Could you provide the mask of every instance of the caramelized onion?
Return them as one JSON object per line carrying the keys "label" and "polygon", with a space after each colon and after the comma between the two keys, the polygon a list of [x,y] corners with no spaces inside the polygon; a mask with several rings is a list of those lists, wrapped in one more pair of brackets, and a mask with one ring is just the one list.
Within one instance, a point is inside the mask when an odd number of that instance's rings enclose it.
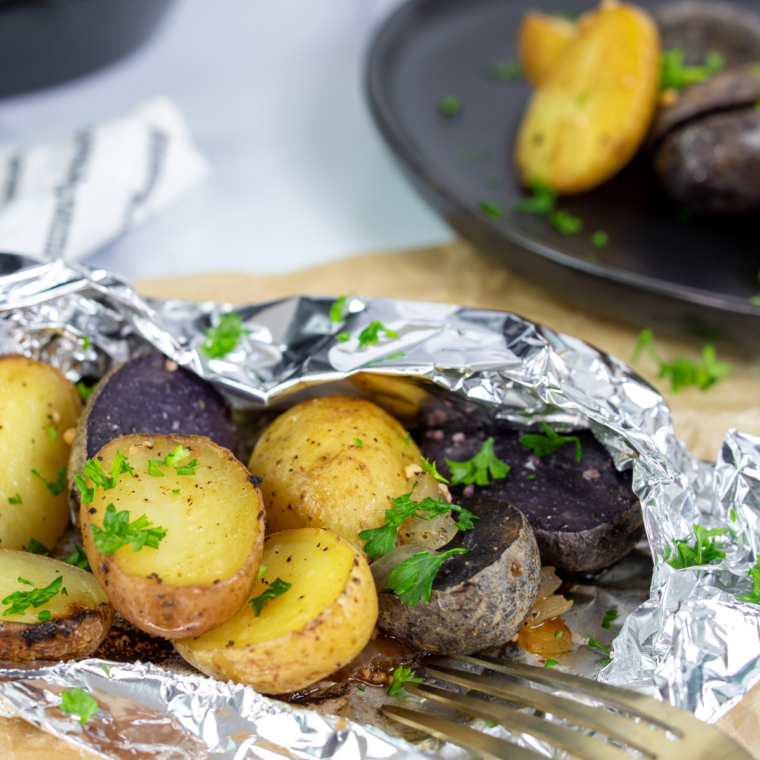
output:
{"label": "caramelized onion", "polygon": [[562,581],[556,574],[554,567],[550,566],[541,567],[540,586],[537,599],[541,600],[554,593],[561,585]]}
{"label": "caramelized onion", "polygon": [[398,531],[398,537],[401,545],[413,544],[422,548],[432,550],[437,549],[449,543],[458,531],[450,512],[430,519],[425,519],[418,517],[413,518]]}
{"label": "caramelized onion", "polygon": [[572,607],[573,602],[560,595],[549,594],[550,595],[538,600],[534,605],[527,617],[522,627],[528,626],[533,627],[538,625],[551,618],[557,617],[561,615]]}
{"label": "caramelized onion", "polygon": [[526,651],[540,656],[549,657],[559,655],[568,651],[573,648],[571,632],[561,617],[554,617],[535,626],[521,626],[518,636],[518,642]]}

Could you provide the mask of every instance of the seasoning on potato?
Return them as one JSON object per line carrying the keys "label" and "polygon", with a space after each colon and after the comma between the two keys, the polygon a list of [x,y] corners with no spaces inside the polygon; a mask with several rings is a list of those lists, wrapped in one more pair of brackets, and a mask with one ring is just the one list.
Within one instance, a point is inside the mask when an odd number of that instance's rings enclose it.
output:
{"label": "seasoning on potato", "polygon": [[41,659],[52,660],[78,659],[89,656],[98,648],[110,629],[113,619],[113,609],[95,579],[90,573],[60,561],[39,555],[0,548],[0,597],[2,601],[2,615],[0,619],[0,659],[14,661]]}
{"label": "seasoning on potato", "polygon": [[[249,602],[229,621],[199,637],[175,642],[176,649],[188,662],[210,676],[251,685],[258,691],[269,694],[278,694],[300,690],[331,674],[353,659],[370,640],[377,617],[377,596],[371,572],[363,556],[346,541],[326,530],[303,528],[273,533],[266,538],[261,566],[266,569],[249,595]],[[277,593],[267,593],[276,586]]]}
{"label": "seasoning on potato", "polygon": [[118,438],[103,447],[76,478],[82,495],[81,520],[84,547],[95,576],[116,610],[142,631],[168,638],[195,637],[231,618],[246,601],[258,574],[264,534],[265,512],[257,481],[229,451],[200,436],[131,435]]}
{"label": "seasoning on potato", "polygon": [[[263,478],[262,491],[267,510],[268,528],[275,531],[304,527],[324,527],[342,537],[362,551],[365,543],[357,537],[361,531],[378,527],[385,522],[385,511],[391,507],[390,500],[411,491],[415,484],[413,497],[416,502],[428,496],[437,498],[440,492],[435,479],[423,470],[419,449],[399,422],[378,406],[366,400],[341,396],[329,396],[306,401],[289,409],[274,421],[256,444],[249,465],[250,471]],[[409,465],[416,466],[407,473]]]}
{"label": "seasoning on potato", "polygon": [[577,36],[562,54],[561,65],[554,66],[546,78],[534,92],[519,129],[515,152],[515,164],[520,181],[528,188],[538,181],[546,184],[557,194],[574,194],[592,189],[613,176],[628,163],[644,140],[654,115],[659,90],[660,44],[657,28],[649,15],[641,9],[625,3],[604,2],[594,14],[593,23],[580,24]]}
{"label": "seasoning on potato", "polygon": [[64,431],[76,425],[82,410],[81,400],[75,387],[60,371],[50,366],[22,356],[6,355],[0,357],[0,453],[3,464],[0,474],[0,538],[4,549],[21,549],[29,546],[32,539],[51,549],[64,532],[70,517],[66,496],[66,475],[70,449],[63,436]]}

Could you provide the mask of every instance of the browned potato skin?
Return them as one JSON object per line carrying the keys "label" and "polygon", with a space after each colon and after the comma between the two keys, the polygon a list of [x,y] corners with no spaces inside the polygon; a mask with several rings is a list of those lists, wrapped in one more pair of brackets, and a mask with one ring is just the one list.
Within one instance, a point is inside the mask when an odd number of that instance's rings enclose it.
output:
{"label": "browned potato skin", "polygon": [[524,15],[518,34],[518,54],[521,66],[528,81],[534,86],[540,86],[547,78],[570,43],[578,36],[578,25],[567,19],[542,13],[531,9]]}
{"label": "browned potato skin", "polygon": [[[298,631],[292,631],[283,637],[244,648],[231,647],[219,650],[191,650],[180,641],[175,642],[176,649],[186,660],[205,674],[224,681],[230,680],[252,686],[261,693],[278,695],[300,690],[331,674],[352,660],[359,653],[371,636],[377,619],[377,598],[373,576],[365,559],[346,542],[355,554],[353,566],[344,590],[335,602],[325,611]],[[325,641],[331,642],[329,647],[324,646]]]}
{"label": "browned potato skin", "polygon": [[[128,576],[110,557],[99,552],[94,546],[88,505],[83,503],[80,512],[83,545],[95,578],[120,614],[141,630],[158,637],[178,639],[200,635],[232,616],[246,601],[260,563],[266,525],[263,497],[259,486],[254,486],[262,506],[259,516],[259,528],[254,549],[243,568],[234,576],[210,586],[200,585],[174,585],[166,583],[159,578]],[[132,435],[117,439],[125,442],[125,450],[129,450],[132,441],[152,440],[156,445],[162,440],[170,440],[192,449],[197,436],[182,436]],[[224,450],[233,462],[235,456],[228,450]],[[247,469],[237,461],[239,468],[247,474]]]}
{"label": "browned potato skin", "polygon": [[14,661],[82,659],[91,655],[96,651],[108,633],[113,622],[114,610],[110,604],[104,604],[95,610],[82,610],[65,619],[29,624],[16,622],[0,621],[0,660]]}
{"label": "browned potato skin", "polygon": [[[342,396],[330,396],[310,400],[297,405],[278,417],[258,441],[249,464],[249,471],[263,478],[262,489],[270,532],[302,527],[320,527],[328,529],[362,550],[365,542],[358,538],[358,532],[383,525],[386,510],[391,507],[390,500],[412,490],[404,468],[411,464],[420,465],[422,460],[418,447],[413,440],[405,443],[407,432],[399,422],[378,406],[366,400]],[[418,500],[428,495],[437,497],[438,491],[432,478],[424,474],[414,492],[414,498]],[[354,436],[363,440],[360,448],[353,441]]]}

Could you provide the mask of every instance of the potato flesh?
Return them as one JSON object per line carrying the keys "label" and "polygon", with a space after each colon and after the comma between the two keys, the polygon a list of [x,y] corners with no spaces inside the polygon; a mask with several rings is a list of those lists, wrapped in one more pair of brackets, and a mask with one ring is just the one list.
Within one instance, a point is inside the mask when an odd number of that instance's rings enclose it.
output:
{"label": "potato flesh", "polygon": [[[18,591],[26,592],[33,591],[32,587],[17,581],[20,577],[33,583],[36,588],[45,588],[59,576],[63,576],[62,588],[66,588],[67,596],[59,592],[46,603],[38,608],[28,607],[23,614],[2,615],[3,621],[33,624],[39,622],[39,614],[43,611],[50,611],[53,620],[69,617],[75,611],[96,609],[103,604],[107,604],[108,600],[95,579],[90,573],[70,565],[39,555],[9,550],[0,550],[0,600]],[[4,604],[3,611],[9,608],[11,604]]]}
{"label": "potato flesh", "polygon": [[561,194],[579,193],[597,186],[618,172],[633,156],[645,137],[654,115],[658,89],[660,44],[657,30],[651,18],[642,10],[626,4],[610,4],[600,8],[591,23],[581,26],[578,38],[570,44],[544,82],[534,93],[521,125],[516,145],[516,164],[521,180],[527,187],[539,180]]}
{"label": "potato flesh", "polygon": [[[228,461],[229,452],[201,439],[190,455],[177,464],[187,464],[195,458],[200,460],[194,475],[178,475],[173,467],[161,467],[162,477],[148,475],[149,460],[164,460],[177,443],[174,439],[164,437],[153,448],[133,443],[123,453],[134,470],[135,478],[122,474],[115,488],[107,491],[98,488],[91,507],[98,510],[89,516],[92,524],[102,527],[106,507],[113,503],[116,511],[129,510],[131,523],[144,514],[154,526],[168,530],[157,549],[146,547],[135,553],[131,544],[119,548],[113,556],[126,575],[147,577],[156,574],[165,582],[176,585],[211,584],[216,580],[226,580],[236,575],[245,564],[253,549],[258,532],[259,498],[248,480],[246,470],[235,460]],[[131,436],[111,442],[101,450],[103,470],[109,473],[114,455],[129,441],[139,437]]]}
{"label": "potato flesh", "polygon": [[250,471],[264,479],[261,487],[267,511],[268,532],[305,527],[323,527],[344,538],[362,551],[364,543],[357,534],[365,529],[378,527],[385,522],[385,510],[392,506],[389,500],[410,492],[415,481],[414,499],[418,500],[426,496],[438,497],[438,489],[432,477],[427,474],[407,476],[406,466],[422,464],[419,450],[402,426],[382,409],[368,401],[340,396],[332,396],[307,401],[292,408],[275,420],[256,445],[249,464]]}
{"label": "potato flesh", "polygon": [[299,631],[332,605],[344,591],[354,560],[354,553],[346,542],[336,540],[336,536],[321,530],[315,542],[313,529],[301,529],[273,535],[265,544],[261,563],[268,568],[263,578],[258,580],[250,596],[251,600],[260,595],[278,578],[292,585],[282,596],[267,600],[260,616],[256,617],[251,604],[246,604],[232,619],[196,639],[191,639],[184,642],[191,650],[224,649],[231,640],[238,647],[255,645],[283,637],[292,631]]}
{"label": "potato flesh", "polygon": [[[70,449],[63,439],[63,433],[76,424],[83,407],[76,389],[60,372],[52,367],[23,357],[8,357],[0,360],[0,459],[3,465],[0,480],[0,536],[3,548],[22,549],[33,538],[50,548],[58,541],[69,521],[69,511],[65,486],[60,495],[53,495],[32,470],[36,468],[49,483],[57,481],[60,467],[67,467]],[[8,499],[21,497],[21,504],[11,504]]]}
{"label": "potato flesh", "polygon": [[524,17],[518,35],[519,56],[522,67],[529,82],[535,86],[541,85],[548,77],[562,55],[578,33],[578,25],[567,19],[542,13],[537,11],[528,11]]}

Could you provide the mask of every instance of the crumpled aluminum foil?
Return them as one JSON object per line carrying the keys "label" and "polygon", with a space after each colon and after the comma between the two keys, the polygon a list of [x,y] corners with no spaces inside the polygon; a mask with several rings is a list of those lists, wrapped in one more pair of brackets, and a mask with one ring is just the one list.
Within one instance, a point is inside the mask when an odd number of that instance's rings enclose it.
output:
{"label": "crumpled aluminum foil", "polygon": [[[344,322],[330,321],[331,299],[303,297],[235,308],[249,331],[225,359],[209,359],[201,349],[206,333],[231,306],[224,304],[145,300],[116,275],[58,261],[44,264],[0,254],[0,353],[21,353],[57,365],[71,380],[100,377],[114,364],[153,347],[217,385],[238,409],[251,412],[292,404],[308,396],[334,392],[373,393],[371,378],[403,378],[399,399],[416,412],[406,424],[438,425],[465,419],[471,424],[497,419],[523,425],[546,421],[567,428],[589,427],[605,445],[621,469],[633,468],[633,487],[641,501],[654,566],[648,600],[639,605],[624,583],[616,593],[616,568],[574,589],[580,615],[572,626],[574,640],[599,635],[602,612],[614,605],[628,612],[614,644],[614,660],[599,673],[597,654],[583,647],[563,659],[563,667],[614,684],[636,687],[714,722],[760,680],[760,607],[736,599],[752,589],[747,574],[760,552],[760,438],[729,430],[715,466],[693,458],[675,437],[670,413],[662,397],[624,364],[580,341],[507,313],[392,299],[347,299]],[[146,725],[162,726],[138,745],[148,756],[190,758],[201,748],[224,757],[337,757],[351,759],[414,755],[415,747],[375,729],[289,707],[243,688],[138,664],[111,665],[110,678],[92,660],[46,669],[0,671],[0,693],[24,718],[108,757],[122,757],[123,743],[137,742],[124,723],[134,709],[152,711]],[[711,566],[674,570],[666,562],[674,541],[691,538],[693,523],[727,529],[725,561]],[[60,687],[81,684],[91,687],[108,708],[101,728],[80,727],[58,710]],[[359,346],[359,333],[376,319],[395,334],[365,348]],[[163,732],[187,734],[188,744],[161,744]],[[334,335],[350,331],[351,339],[340,343]],[[456,757],[447,744],[438,754]],[[271,732],[278,719],[289,727]],[[361,373],[366,382],[349,383]]]}

